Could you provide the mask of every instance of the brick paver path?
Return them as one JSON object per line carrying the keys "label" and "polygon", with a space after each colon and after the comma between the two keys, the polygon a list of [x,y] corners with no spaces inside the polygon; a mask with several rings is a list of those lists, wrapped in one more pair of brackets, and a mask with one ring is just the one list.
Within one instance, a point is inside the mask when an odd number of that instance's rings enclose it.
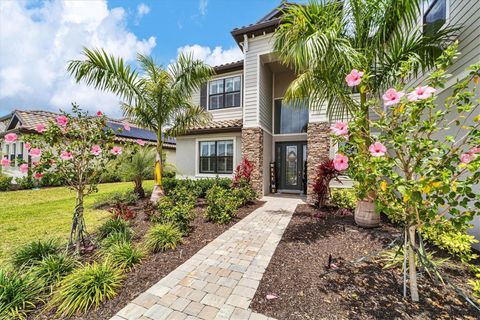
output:
{"label": "brick paver path", "polygon": [[183,264],[139,296],[114,316],[111,320],[132,320],[136,319],[149,320],[178,319],[271,319],[265,316],[251,311],[249,306],[267,266],[286,228],[297,205],[302,201],[296,198],[286,198],[264,197],[267,202],[203,248]]}

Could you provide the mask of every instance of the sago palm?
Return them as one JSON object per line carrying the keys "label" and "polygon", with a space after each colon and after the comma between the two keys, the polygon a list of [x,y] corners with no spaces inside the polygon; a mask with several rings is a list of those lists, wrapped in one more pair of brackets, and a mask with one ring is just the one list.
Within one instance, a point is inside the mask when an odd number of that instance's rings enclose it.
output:
{"label": "sago palm", "polygon": [[[364,70],[370,75],[368,93],[375,96],[394,83],[397,71],[403,62],[415,57],[415,73],[433,67],[435,60],[441,53],[458,28],[449,27],[438,31],[434,34],[427,36],[422,33],[422,27],[419,23],[421,0],[361,0],[333,1],[311,1],[304,5],[290,5],[285,8],[281,23],[274,36],[274,47],[283,62],[293,67],[298,75],[286,92],[285,99],[299,105],[307,101],[311,108],[317,109],[327,105],[328,114],[332,117],[343,117],[359,109],[361,105],[352,98],[352,90],[346,86],[345,77],[353,68]],[[368,120],[368,110],[364,109],[364,115]]]}
{"label": "sago palm", "polygon": [[163,134],[170,136],[175,136],[184,132],[191,126],[198,125],[208,120],[208,114],[202,107],[191,104],[191,94],[196,90],[213,75],[213,69],[201,61],[193,59],[192,56],[180,54],[177,60],[165,68],[156,64],[152,58],[138,53],[137,58],[141,73],[124,63],[123,59],[107,54],[104,50],[90,49],[85,48],[84,52],[85,60],[74,60],[69,62],[67,70],[78,82],[82,81],[100,90],[113,92],[123,100],[122,107],[124,114],[138,125],[155,132],[157,137],[155,168],[155,184],[151,199],[154,203],[163,195],[162,178],[162,164]]}
{"label": "sago palm", "polygon": [[139,149],[132,153],[127,152],[122,155],[119,159],[119,165],[118,170],[123,179],[134,182],[134,192],[141,198],[145,198],[145,192],[143,186],[143,181],[151,176],[151,170],[152,164],[155,159],[155,153],[153,149],[148,147],[144,147]]}

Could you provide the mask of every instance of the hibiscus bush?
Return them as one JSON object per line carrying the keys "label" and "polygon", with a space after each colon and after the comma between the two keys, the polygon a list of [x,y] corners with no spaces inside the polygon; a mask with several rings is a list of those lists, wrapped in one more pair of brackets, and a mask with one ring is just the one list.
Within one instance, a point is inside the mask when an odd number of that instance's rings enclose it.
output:
{"label": "hibiscus bush", "polygon": [[[107,118],[99,111],[96,116],[90,116],[74,104],[72,110],[72,115],[64,112],[53,121],[36,125],[36,131],[41,134],[27,136],[25,145],[32,159],[33,178],[40,180],[47,174],[56,177],[64,182],[68,188],[76,192],[76,200],[70,236],[69,245],[75,245],[78,252],[84,239],[86,228],[84,218],[84,196],[97,191],[97,185],[101,179],[101,174],[109,161],[122,153],[122,148],[114,145],[114,131],[106,126]],[[24,171],[29,170],[28,166],[20,169]]]}
{"label": "hibiscus bush", "polygon": [[[365,119],[360,113],[353,116],[348,134],[336,134],[337,140],[348,141],[342,152],[349,155],[349,174],[362,185],[363,194],[375,200],[378,209],[405,226],[406,242],[405,251],[408,255],[410,290],[412,300],[419,301],[416,280],[415,254],[423,264],[429,264],[418,231],[434,226],[437,231],[448,226],[450,232],[457,230],[465,232],[465,226],[470,224],[480,208],[480,195],[474,192],[472,188],[480,182],[480,139],[478,107],[478,84],[480,76],[480,64],[471,66],[469,76],[454,85],[452,94],[441,105],[437,106],[435,92],[443,86],[448,77],[446,70],[457,57],[457,43],[446,50],[437,61],[436,67],[425,83],[412,90],[408,90],[403,80],[411,76],[410,70],[413,62],[404,63],[398,72],[399,85],[387,90],[382,97],[383,103],[373,96],[369,101],[362,99],[362,109],[366,106],[377,114],[378,119],[369,121],[367,131],[364,125]],[[368,97],[368,73],[364,72],[357,84],[361,86],[360,93]],[[370,128],[379,133],[377,137],[370,133]]]}

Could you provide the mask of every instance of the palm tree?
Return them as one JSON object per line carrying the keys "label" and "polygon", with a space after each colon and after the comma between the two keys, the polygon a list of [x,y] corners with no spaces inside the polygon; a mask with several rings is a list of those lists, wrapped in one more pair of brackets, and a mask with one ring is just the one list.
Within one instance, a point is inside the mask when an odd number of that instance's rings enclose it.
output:
{"label": "palm tree", "polygon": [[151,166],[155,159],[155,153],[153,149],[148,147],[144,147],[134,151],[124,153],[118,160],[119,164],[118,169],[120,176],[127,181],[133,181],[135,186],[133,191],[141,198],[145,198],[145,192],[142,185],[143,181],[151,177]]}
{"label": "palm tree", "polygon": [[[415,74],[423,70],[433,67],[435,61],[459,28],[445,28],[429,36],[424,35],[418,25],[421,0],[357,0],[339,1],[311,1],[304,5],[291,4],[285,8],[282,23],[276,31],[273,45],[284,63],[293,67],[298,75],[297,79],[290,84],[285,96],[286,100],[298,106],[304,105],[306,100],[312,108],[317,109],[326,104],[328,113],[332,117],[340,118],[357,111],[362,111],[364,117],[368,121],[368,107],[365,103],[360,104],[352,98],[352,90],[346,86],[345,77],[353,68],[364,70],[369,76],[368,87],[360,88],[361,99],[366,99],[366,94],[377,96],[397,80],[397,72],[404,61],[415,59],[414,70]],[[363,104],[364,109],[359,110]]]}
{"label": "palm tree", "polygon": [[193,59],[190,55],[180,54],[177,60],[166,68],[157,65],[151,57],[140,54],[136,55],[142,74],[123,62],[123,58],[116,58],[103,50],[84,48],[85,60],[74,60],[69,62],[67,70],[78,82],[82,81],[98,89],[115,93],[123,100],[122,107],[124,114],[138,125],[155,132],[157,137],[155,167],[155,185],[150,200],[155,203],[164,193],[162,185],[162,165],[163,135],[174,136],[185,132],[189,127],[201,124],[208,120],[208,114],[202,107],[191,104],[191,94],[196,90],[213,75],[213,69],[201,61]]}

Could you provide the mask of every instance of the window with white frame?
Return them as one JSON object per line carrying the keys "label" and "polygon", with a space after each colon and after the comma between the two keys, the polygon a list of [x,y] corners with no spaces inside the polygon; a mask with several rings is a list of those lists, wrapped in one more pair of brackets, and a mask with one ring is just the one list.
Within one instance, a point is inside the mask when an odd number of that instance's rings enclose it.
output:
{"label": "window with white frame", "polygon": [[199,141],[199,172],[209,174],[231,174],[233,171],[233,162],[234,144],[233,140],[220,140],[216,141]]}
{"label": "window with white frame", "polygon": [[428,36],[433,35],[441,29],[447,20],[448,12],[447,0],[425,0],[423,4],[424,8],[423,23],[423,33]]}
{"label": "window with white frame", "polygon": [[208,109],[212,110],[235,107],[239,107],[241,99],[241,76],[236,76],[227,78],[215,80],[209,82],[209,88]]}

